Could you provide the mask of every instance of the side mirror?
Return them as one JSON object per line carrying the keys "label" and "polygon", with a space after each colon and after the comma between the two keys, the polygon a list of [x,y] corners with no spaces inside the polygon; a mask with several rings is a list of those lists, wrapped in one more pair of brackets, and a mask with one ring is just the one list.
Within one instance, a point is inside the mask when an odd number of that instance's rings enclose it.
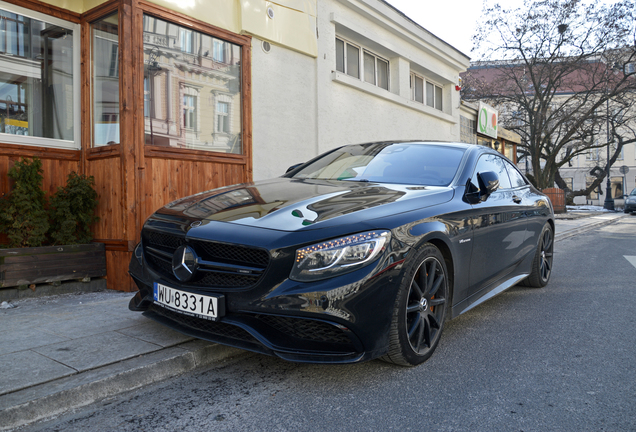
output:
{"label": "side mirror", "polygon": [[490,194],[496,191],[499,187],[499,177],[495,172],[489,171],[477,173],[478,183],[479,181],[480,197],[483,202]]}
{"label": "side mirror", "polygon": [[290,173],[289,172],[294,170],[300,166],[304,164],[305,163],[299,163],[294,165],[293,165],[289,167],[286,171],[286,173]]}

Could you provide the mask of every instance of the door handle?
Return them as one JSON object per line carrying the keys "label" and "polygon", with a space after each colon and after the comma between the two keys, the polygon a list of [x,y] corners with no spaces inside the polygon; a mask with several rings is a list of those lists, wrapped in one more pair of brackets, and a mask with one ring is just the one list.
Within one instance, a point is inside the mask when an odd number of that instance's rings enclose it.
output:
{"label": "door handle", "polygon": [[513,201],[518,204],[522,202],[522,199],[519,197],[515,195],[512,198]]}

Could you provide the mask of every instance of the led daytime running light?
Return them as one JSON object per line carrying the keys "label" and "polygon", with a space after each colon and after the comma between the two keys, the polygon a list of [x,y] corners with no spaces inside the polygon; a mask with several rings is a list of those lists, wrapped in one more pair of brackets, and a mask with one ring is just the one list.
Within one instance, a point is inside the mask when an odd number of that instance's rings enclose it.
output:
{"label": "led daytime running light", "polygon": [[306,281],[323,279],[355,270],[373,261],[381,252],[390,237],[390,231],[371,231],[327,241],[302,248],[296,251],[296,259],[290,276],[291,280]]}

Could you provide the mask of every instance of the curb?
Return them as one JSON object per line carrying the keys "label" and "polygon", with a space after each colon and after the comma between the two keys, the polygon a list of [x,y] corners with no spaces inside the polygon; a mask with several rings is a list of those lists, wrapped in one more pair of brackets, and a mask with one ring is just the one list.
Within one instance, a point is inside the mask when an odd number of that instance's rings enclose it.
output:
{"label": "curb", "polygon": [[555,242],[592,230],[603,226],[615,223],[627,215],[620,215],[614,218],[592,223],[560,233],[555,235]]}
{"label": "curb", "polygon": [[250,353],[246,351],[202,341],[195,340],[169,348],[101,367],[96,369],[10,393],[0,397],[0,431],[9,430],[63,414],[68,411],[82,407],[116,395],[176,376],[195,369],[216,364],[220,367],[224,361]]}

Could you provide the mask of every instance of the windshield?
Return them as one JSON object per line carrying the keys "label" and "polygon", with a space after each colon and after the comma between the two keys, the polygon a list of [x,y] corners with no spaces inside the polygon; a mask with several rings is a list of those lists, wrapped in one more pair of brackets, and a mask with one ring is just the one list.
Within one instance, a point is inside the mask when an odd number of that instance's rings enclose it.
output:
{"label": "windshield", "polygon": [[456,173],[464,153],[464,148],[431,144],[413,143],[375,143],[369,144],[347,146],[327,154],[295,173],[292,178],[305,179],[338,180],[440,186],[445,186],[449,185]]}
{"label": "windshield", "polygon": [[632,190],[630,194],[630,196],[636,196],[636,188]]}

